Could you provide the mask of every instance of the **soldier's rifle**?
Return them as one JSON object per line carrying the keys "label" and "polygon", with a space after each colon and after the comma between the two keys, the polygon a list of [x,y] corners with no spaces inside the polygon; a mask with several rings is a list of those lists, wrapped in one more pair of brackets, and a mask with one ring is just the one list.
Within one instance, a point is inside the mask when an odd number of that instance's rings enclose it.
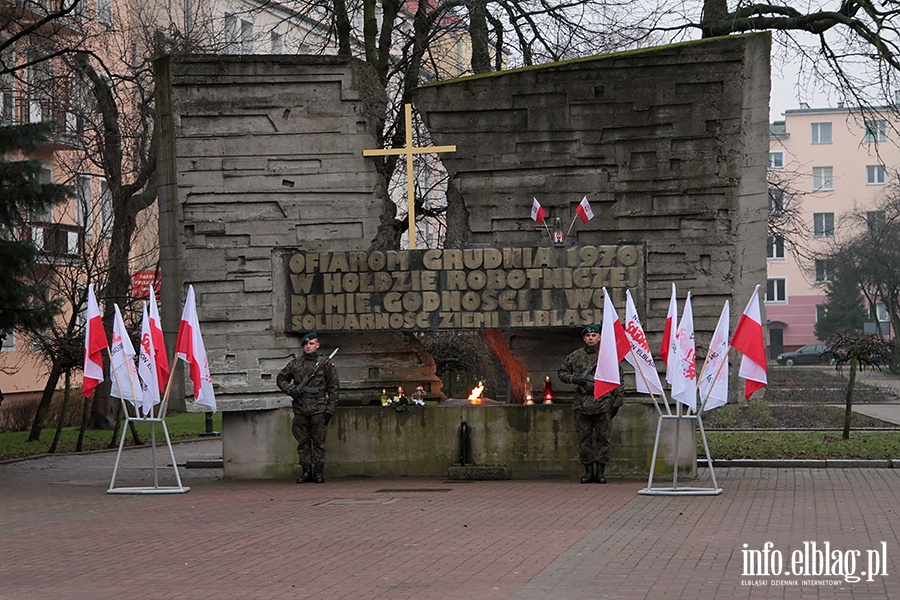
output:
{"label": "soldier's rifle", "polygon": [[313,388],[307,389],[309,383],[314,375],[322,368],[329,364],[333,358],[338,352],[339,348],[335,348],[335,350],[322,362],[315,365],[312,371],[305,376],[297,385],[290,390],[289,395],[299,401],[304,392],[312,394],[318,392],[318,388]]}

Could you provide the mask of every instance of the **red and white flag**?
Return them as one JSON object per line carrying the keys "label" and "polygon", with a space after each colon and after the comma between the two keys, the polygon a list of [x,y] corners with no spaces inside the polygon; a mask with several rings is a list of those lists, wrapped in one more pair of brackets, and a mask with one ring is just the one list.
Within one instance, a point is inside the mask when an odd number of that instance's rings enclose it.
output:
{"label": "red and white flag", "polygon": [[738,350],[743,356],[739,370],[739,376],[745,379],[745,399],[749,399],[752,394],[767,385],[767,374],[765,348],[758,295],[760,285],[757,285],[739,321],[731,340],[731,346]]}
{"label": "red and white flag", "polygon": [[585,223],[589,222],[594,216],[594,214],[587,198],[587,196],[585,196],[576,208],[576,212],[579,218]]}
{"label": "red and white flag", "polygon": [[134,361],[135,357],[135,351],[127,331],[118,305],[114,305],[115,316],[112,332],[112,342],[110,348],[110,359],[111,381],[110,396],[125,399],[136,405],[138,395],[137,391],[140,386]]}
{"label": "red and white flag", "polygon": [[618,366],[622,359],[630,352],[631,346],[624,329],[617,315],[606,288],[603,288],[604,296],[603,322],[598,352],[598,361],[594,377],[594,398],[599,398],[615,389],[621,385]]}
{"label": "red and white flag", "polygon": [[193,287],[189,286],[177,337],[176,348],[177,356],[189,364],[190,377],[192,381],[194,389],[195,402],[210,407],[214,412],[216,409],[216,401],[213,389],[206,351],[201,335],[195,300],[195,295]]}
{"label": "red and white flag", "polygon": [[149,320],[151,336],[154,348],[154,357],[158,379],[158,388],[162,391],[166,387],[170,372],[163,333],[161,326],[161,321],[154,291],[151,286],[150,291]]}
{"label": "red and white flag", "polygon": [[160,389],[156,364],[154,343],[147,303],[143,304],[143,312],[138,372],[140,376],[142,393],[142,409],[145,416],[151,415],[154,406],[160,403]]}
{"label": "red and white flag", "polygon": [[728,360],[730,316],[730,304],[726,301],[709,345],[709,352],[699,378],[699,386],[702,405],[704,410],[710,410],[726,404],[728,400],[729,358]]}
{"label": "red and white flag", "polygon": [[670,357],[673,367],[671,387],[672,391],[672,397],[696,412],[697,383],[694,329],[690,291],[687,297],[683,314],[676,333],[676,337]]}
{"label": "red and white flag", "polygon": [[547,214],[545,209],[541,205],[539,201],[535,198],[533,198],[533,203],[531,211],[531,217],[538,225],[542,225]]}
{"label": "red and white flag", "polygon": [[675,339],[675,331],[677,327],[677,311],[676,288],[674,282],[672,284],[672,291],[664,328],[660,352],[661,359],[666,368],[666,381],[671,385],[672,381],[671,374],[673,370],[669,359]]}
{"label": "red and white flag", "polygon": [[110,346],[103,325],[95,294],[93,288],[93,284],[89,284],[88,291],[85,330],[83,380],[82,390],[85,397],[89,397],[97,386],[104,381],[102,351]]}
{"label": "red and white flag", "polygon": [[652,354],[631,295],[630,290],[626,290],[626,312],[624,329],[630,343],[630,351],[625,358],[636,370],[636,390],[641,393],[655,395],[661,395],[663,390],[655,365]]}

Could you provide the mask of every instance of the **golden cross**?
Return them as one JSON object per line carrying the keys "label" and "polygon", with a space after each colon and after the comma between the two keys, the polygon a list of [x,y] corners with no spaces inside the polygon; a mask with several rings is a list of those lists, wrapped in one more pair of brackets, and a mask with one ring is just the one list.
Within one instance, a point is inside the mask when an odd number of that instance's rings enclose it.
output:
{"label": "golden cross", "polygon": [[406,144],[405,148],[366,150],[362,151],[364,156],[406,155],[407,178],[409,246],[413,251],[416,247],[415,211],[414,206],[415,201],[413,167],[413,155],[420,154],[450,152],[456,152],[456,146],[414,147],[412,132],[412,113],[410,104],[405,104]]}

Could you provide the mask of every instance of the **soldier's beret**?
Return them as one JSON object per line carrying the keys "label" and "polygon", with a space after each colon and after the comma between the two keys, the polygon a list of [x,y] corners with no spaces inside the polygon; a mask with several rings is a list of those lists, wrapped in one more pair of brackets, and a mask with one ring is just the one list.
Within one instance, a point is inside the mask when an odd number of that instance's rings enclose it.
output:
{"label": "soldier's beret", "polygon": [[585,335],[589,333],[600,333],[600,328],[598,325],[594,324],[590,324],[585,327],[582,331],[582,335]]}
{"label": "soldier's beret", "polygon": [[301,340],[301,345],[303,345],[310,341],[314,339],[317,339],[318,337],[317,333],[315,331],[311,331],[306,334],[305,334]]}

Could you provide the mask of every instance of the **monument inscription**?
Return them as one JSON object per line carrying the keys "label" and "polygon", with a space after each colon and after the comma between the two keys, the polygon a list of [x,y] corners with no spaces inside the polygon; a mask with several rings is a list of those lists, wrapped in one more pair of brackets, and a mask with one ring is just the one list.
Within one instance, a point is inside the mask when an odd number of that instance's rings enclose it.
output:
{"label": "monument inscription", "polygon": [[639,297],[643,297],[644,253],[641,245],[603,245],[566,248],[536,247],[390,251],[306,253],[296,251],[286,260],[289,303],[287,330],[298,332],[311,330],[330,331],[457,330],[485,328],[517,329],[528,328],[576,327],[602,321],[603,287],[607,288],[615,304],[624,307],[625,289],[632,289]]}

